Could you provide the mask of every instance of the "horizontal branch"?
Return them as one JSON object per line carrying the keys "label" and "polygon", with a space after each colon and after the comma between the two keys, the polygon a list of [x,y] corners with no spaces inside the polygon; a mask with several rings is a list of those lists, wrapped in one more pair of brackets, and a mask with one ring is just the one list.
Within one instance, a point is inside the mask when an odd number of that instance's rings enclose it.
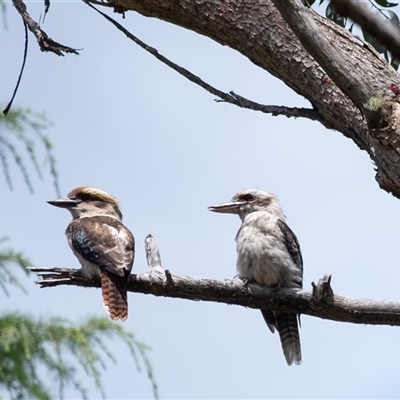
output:
{"label": "horizontal branch", "polygon": [[[251,283],[246,285],[239,279],[221,281],[217,280],[173,275],[166,269],[163,274],[151,272],[139,275],[131,274],[127,291],[157,296],[233,304],[256,309],[265,308],[283,311],[288,311],[341,322],[347,322],[365,324],[391,325],[400,326],[400,302],[343,297],[339,295],[323,296],[319,295],[321,287],[326,286],[326,281],[314,286],[314,290],[304,290],[284,288],[279,290],[267,288]],[[79,270],[53,267],[51,268],[31,268],[31,272],[37,272],[43,279],[37,283],[42,287],[52,287],[62,285],[68,285],[88,287],[100,287],[100,280],[87,280]]]}
{"label": "horizontal branch", "polygon": [[[161,259],[156,240],[149,234],[145,240],[145,248],[149,272],[141,275],[131,274],[128,285],[128,291],[165,297],[178,298],[190,300],[198,300],[238,305],[256,309],[267,309],[304,314],[334,321],[367,324],[392,325],[400,326],[400,302],[380,301],[365,299],[348,298],[334,294],[330,284],[332,276],[326,275],[316,284],[312,283],[313,289],[309,290],[284,288],[278,289],[267,288],[253,283],[244,283],[241,279],[227,280],[222,281],[209,279],[172,275],[169,270],[164,270],[161,264]],[[29,268],[33,272],[39,273],[43,280],[36,282],[41,288],[68,285],[100,288],[100,279],[90,280],[85,278],[81,270],[53,267],[48,268]]]}

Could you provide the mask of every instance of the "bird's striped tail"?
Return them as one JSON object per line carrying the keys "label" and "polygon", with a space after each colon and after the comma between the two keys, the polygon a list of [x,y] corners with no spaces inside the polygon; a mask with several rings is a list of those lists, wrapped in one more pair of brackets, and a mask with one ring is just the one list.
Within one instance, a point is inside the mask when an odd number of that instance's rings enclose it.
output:
{"label": "bird's striped tail", "polygon": [[105,309],[110,318],[114,320],[120,320],[125,321],[128,316],[127,289],[127,284],[126,279],[110,272],[103,268],[99,268],[101,269],[101,283],[103,303]]}
{"label": "bird's striped tail", "polygon": [[298,318],[296,314],[277,312],[273,314],[275,314],[276,322],[276,327],[279,333],[283,351],[288,365],[290,365],[294,362],[297,365],[301,363],[301,349],[299,333],[298,322]]}

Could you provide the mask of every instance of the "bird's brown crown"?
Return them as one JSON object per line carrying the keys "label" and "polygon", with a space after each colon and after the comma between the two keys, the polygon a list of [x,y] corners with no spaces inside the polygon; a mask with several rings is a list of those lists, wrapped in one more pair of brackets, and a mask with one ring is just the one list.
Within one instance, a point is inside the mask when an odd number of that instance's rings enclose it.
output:
{"label": "bird's brown crown", "polygon": [[74,189],[67,194],[68,198],[73,199],[84,201],[100,201],[112,204],[113,205],[118,208],[121,208],[117,198],[102,190],[87,186],[81,186],[83,187],[78,187]]}
{"label": "bird's brown crown", "polygon": [[122,219],[122,215],[119,202],[115,197],[106,192],[92,187],[86,186],[81,186],[83,187],[78,187],[69,192],[67,196],[73,200],[78,200],[82,202],[89,202],[94,205],[99,209],[107,210],[107,209],[111,211],[111,213],[118,216],[121,221]]}

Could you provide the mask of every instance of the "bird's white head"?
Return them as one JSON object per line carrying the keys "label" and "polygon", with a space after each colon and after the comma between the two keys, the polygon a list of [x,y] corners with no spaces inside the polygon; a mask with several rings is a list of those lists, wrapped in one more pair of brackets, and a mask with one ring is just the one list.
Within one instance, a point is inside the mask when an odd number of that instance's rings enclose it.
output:
{"label": "bird's white head", "polygon": [[265,211],[280,217],[284,215],[278,199],[274,194],[264,191],[258,188],[252,188],[240,192],[234,195],[231,201],[224,203],[208,207],[209,210],[214,212],[225,213],[238,214],[242,221],[248,214],[259,211]]}
{"label": "bird's white head", "polygon": [[115,197],[104,191],[88,186],[82,186],[76,188],[69,192],[66,199],[61,199],[49,201],[47,202],[54,206],[67,209],[71,212],[73,219],[85,217],[91,217],[97,215],[107,215],[116,218],[120,221],[122,221],[122,215],[118,201]]}

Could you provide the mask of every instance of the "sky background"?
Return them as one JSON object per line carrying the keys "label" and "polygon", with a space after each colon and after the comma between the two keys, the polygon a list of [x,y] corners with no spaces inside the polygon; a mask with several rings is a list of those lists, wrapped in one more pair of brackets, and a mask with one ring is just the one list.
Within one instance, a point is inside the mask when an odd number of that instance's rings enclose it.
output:
{"label": "sky background", "polygon": [[[165,66],[129,40],[83,2],[52,2],[43,28],[53,40],[81,50],[80,55],[57,56],[41,52],[31,34],[28,58],[15,105],[45,112],[54,125],[47,132],[53,143],[63,196],[76,186],[91,185],[114,194],[122,204],[125,225],[131,229],[137,239],[134,273],[143,273],[147,270],[143,242],[150,232],[158,242],[164,268],[175,274],[218,279],[232,278],[236,272],[235,234],[241,223],[237,216],[209,213],[207,206],[227,201],[238,191],[257,186],[278,195],[287,216],[287,222],[299,239],[304,260],[304,287],[308,289],[326,273],[332,274],[332,288],[339,295],[399,301],[399,201],[377,187],[370,158],[349,140],[313,121],[271,116],[214,101],[214,97]],[[150,355],[161,398],[398,398],[400,391],[399,368],[400,351],[398,327],[345,324],[303,316],[301,331],[303,362],[300,366],[287,367],[277,334],[272,336],[258,311],[221,304],[172,299],[129,293],[129,319],[123,326],[153,348]],[[223,91],[232,91],[264,104],[309,107],[308,103],[280,82],[236,52],[199,35],[176,26],[128,12],[125,17],[108,12],[147,44]],[[49,206],[45,201],[57,198],[49,173],[42,182],[33,176],[35,192],[30,194],[16,166],[12,167],[14,190],[10,192],[1,173],[0,236],[9,236],[8,246],[25,252],[36,266],[79,267],[63,233],[71,218],[68,212]],[[33,275],[27,278],[18,273],[28,290],[28,297],[15,288],[8,299],[1,294],[1,312],[19,310],[38,317],[58,315],[82,322],[88,316],[105,316],[99,290],[73,287],[38,288]],[[3,110],[12,95],[23,57],[24,31],[20,17],[8,1],[6,11],[8,30],[0,30],[0,104]],[[119,363],[109,363],[103,377],[107,399],[152,398],[151,385],[144,373],[138,373],[124,346],[117,341],[109,343]],[[43,10],[42,2],[27,2],[29,12],[37,21]],[[89,380],[82,375],[92,398],[100,397]],[[66,398],[75,399],[79,394],[70,387]]]}

